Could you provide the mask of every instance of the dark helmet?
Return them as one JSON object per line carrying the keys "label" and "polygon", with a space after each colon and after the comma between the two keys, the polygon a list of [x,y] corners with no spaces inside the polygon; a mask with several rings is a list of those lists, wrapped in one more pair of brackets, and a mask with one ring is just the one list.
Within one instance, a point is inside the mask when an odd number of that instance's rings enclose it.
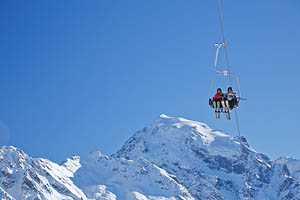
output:
{"label": "dark helmet", "polygon": [[222,92],[222,90],[223,89],[219,88],[218,87],[217,92],[220,91]]}
{"label": "dark helmet", "polygon": [[232,90],[233,90],[232,87],[228,87],[227,91]]}

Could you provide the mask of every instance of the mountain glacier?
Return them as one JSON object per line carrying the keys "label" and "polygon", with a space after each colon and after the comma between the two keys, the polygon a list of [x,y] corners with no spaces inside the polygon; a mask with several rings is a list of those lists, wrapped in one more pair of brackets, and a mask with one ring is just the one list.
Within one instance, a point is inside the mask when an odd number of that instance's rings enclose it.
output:
{"label": "mountain glacier", "polygon": [[153,124],[137,132],[125,143],[121,149],[111,156],[104,155],[99,152],[93,152],[83,157],[73,156],[61,164],[57,164],[46,159],[40,158],[32,158],[19,149],[11,146],[3,146],[0,150],[0,200],[39,200],[43,199],[58,200],[113,200],[117,199],[128,200],[238,200],[247,198],[257,200],[300,200],[300,161],[286,157],[282,157],[275,161],[270,160],[266,155],[257,152],[251,148],[244,137],[239,138],[230,136],[221,132],[210,128],[206,124],[176,117],[169,117],[162,114]]}

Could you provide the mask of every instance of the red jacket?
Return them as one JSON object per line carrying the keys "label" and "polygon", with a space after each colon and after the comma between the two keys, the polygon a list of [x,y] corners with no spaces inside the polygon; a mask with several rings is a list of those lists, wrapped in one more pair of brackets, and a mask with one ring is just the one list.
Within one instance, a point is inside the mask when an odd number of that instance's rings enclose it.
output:
{"label": "red jacket", "polygon": [[216,93],[213,98],[213,100],[216,100],[221,98],[225,95],[222,93]]}

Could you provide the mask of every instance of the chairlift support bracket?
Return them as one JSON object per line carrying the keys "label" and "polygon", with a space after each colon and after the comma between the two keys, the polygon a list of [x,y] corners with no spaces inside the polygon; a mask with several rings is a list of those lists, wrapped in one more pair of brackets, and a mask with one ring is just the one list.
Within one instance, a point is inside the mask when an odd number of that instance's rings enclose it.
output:
{"label": "chairlift support bracket", "polygon": [[212,79],[211,84],[209,95],[209,99],[211,99],[212,89],[213,89],[214,81],[217,75],[218,76],[229,76],[233,77],[236,81],[236,83],[238,91],[238,95],[240,98],[241,94],[240,92],[239,81],[238,76],[232,73],[227,70],[221,70],[217,68],[217,65],[219,53],[221,47],[225,47],[226,43],[214,43],[214,47],[215,46],[217,47],[216,52],[216,54],[214,64],[215,73]]}

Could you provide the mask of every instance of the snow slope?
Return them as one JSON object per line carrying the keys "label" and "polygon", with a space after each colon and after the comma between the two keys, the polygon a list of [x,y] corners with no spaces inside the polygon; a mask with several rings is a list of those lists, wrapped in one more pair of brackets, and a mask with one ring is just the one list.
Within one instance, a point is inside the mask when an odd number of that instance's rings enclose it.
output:
{"label": "snow slope", "polygon": [[0,149],[0,199],[7,200],[42,199],[65,200],[69,199],[82,200],[114,200],[118,199],[125,200],[190,200],[194,199],[201,200],[238,200],[249,194],[245,184],[246,170],[252,199],[259,200],[300,200],[299,168],[299,162],[284,158],[272,162],[266,155],[258,153],[250,147],[245,138],[241,138],[242,144],[240,146],[240,139],[209,128],[206,124],[185,119],[161,115],[153,124],[135,133],[117,153],[111,156],[106,156],[98,152],[93,152],[84,157],[73,156],[60,165],[45,159],[31,158],[20,149],[5,146]]}
{"label": "snow slope", "polygon": [[87,195],[88,198],[95,199],[98,197],[105,197],[105,199],[124,199],[193,199],[185,188],[179,184],[164,170],[154,165],[144,158],[137,158],[137,161],[124,159],[125,158],[113,158],[102,155],[100,152],[95,152],[90,154],[87,158],[82,159],[82,168],[79,169],[74,180],[75,184],[82,188]]}

